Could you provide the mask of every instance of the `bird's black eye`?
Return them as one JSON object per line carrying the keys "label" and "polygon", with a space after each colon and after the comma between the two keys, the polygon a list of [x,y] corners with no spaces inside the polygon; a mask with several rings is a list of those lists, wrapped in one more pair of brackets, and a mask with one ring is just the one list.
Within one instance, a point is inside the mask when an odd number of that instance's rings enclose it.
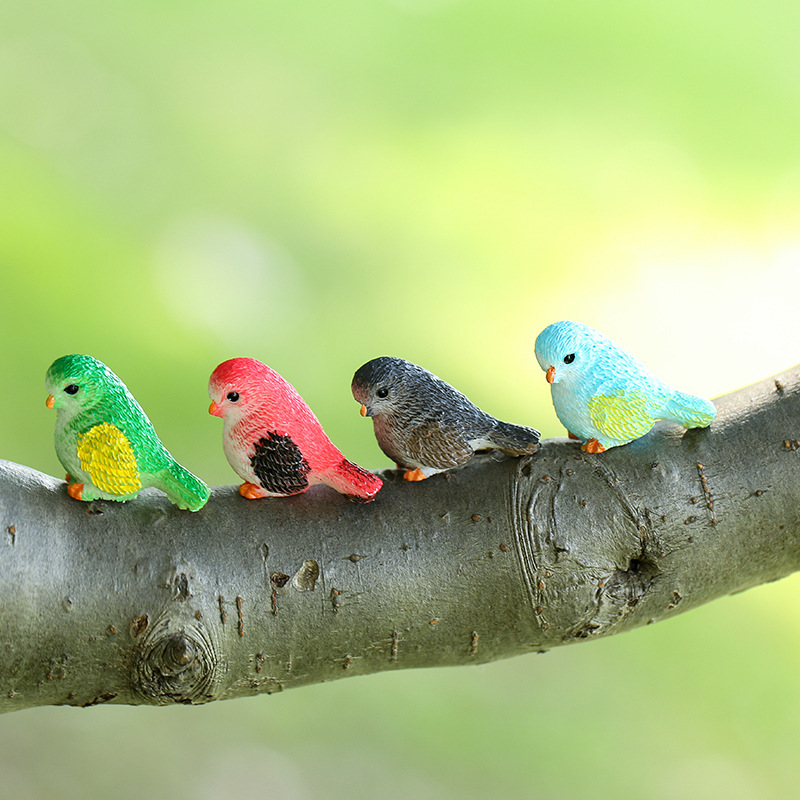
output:
{"label": "bird's black eye", "polygon": [[239,393],[234,391],[227,393],[227,399],[232,402],[237,402],[239,398]]}
{"label": "bird's black eye", "polygon": [[386,398],[388,396],[389,392],[388,388],[384,387],[382,387],[376,390],[376,396],[382,399]]}
{"label": "bird's black eye", "polygon": [[75,395],[79,390],[79,386],[75,384],[70,384],[65,387],[64,390],[67,394],[71,395]]}
{"label": "bird's black eye", "polygon": [[563,360],[565,364],[569,364],[573,362],[575,358],[575,354],[573,353],[574,354],[569,354],[565,356]]}

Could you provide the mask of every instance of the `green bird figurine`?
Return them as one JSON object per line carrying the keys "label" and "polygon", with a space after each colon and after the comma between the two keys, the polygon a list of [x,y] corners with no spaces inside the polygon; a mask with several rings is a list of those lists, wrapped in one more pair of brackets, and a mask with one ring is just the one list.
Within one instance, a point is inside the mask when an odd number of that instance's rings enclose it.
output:
{"label": "green bird figurine", "polygon": [[56,410],[55,447],[58,458],[67,471],[68,493],[74,499],[88,501],[99,499],[125,501],[135,498],[141,489],[152,487],[162,490],[178,508],[198,511],[207,501],[211,492],[206,484],[176,462],[160,441],[152,424],[139,404],[116,374],[100,361],[90,356],[74,354],[61,357],[52,363],[46,374],[47,407]]}

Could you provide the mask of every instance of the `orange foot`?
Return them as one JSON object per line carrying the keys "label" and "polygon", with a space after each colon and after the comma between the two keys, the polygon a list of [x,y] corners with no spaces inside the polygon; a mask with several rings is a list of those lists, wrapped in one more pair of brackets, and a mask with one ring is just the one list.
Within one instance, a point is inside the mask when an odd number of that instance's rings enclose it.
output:
{"label": "orange foot", "polygon": [[265,496],[262,489],[258,485],[248,482],[244,482],[239,488],[240,495],[248,499],[258,499]]}
{"label": "orange foot", "polygon": [[68,483],[67,489],[69,496],[77,500],[82,500],[82,494],[84,487],[84,483]]}
{"label": "orange foot", "polygon": [[581,450],[588,453],[600,453],[605,452],[606,449],[597,439],[593,438],[584,443],[581,447]]}
{"label": "orange foot", "polygon": [[580,441],[580,437],[576,435],[569,431],[567,431],[569,439],[576,440]]}
{"label": "orange foot", "polygon": [[410,481],[419,481],[427,479],[421,469],[417,468],[412,470],[406,470],[403,476],[405,480]]}
{"label": "orange foot", "polygon": [[72,482],[72,481],[71,477],[69,473],[66,473],[65,478],[65,479],[68,484]]}

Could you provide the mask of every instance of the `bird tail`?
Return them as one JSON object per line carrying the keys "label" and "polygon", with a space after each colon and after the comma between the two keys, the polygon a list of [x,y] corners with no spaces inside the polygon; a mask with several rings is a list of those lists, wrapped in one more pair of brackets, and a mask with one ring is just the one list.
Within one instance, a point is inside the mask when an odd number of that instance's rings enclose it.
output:
{"label": "bird tail", "polygon": [[492,444],[506,455],[515,457],[535,453],[539,448],[539,431],[527,427],[499,421],[486,437]]}
{"label": "bird tail", "polygon": [[716,416],[716,408],[711,401],[677,391],[675,391],[665,405],[661,415],[664,418],[678,423],[687,428],[700,428],[708,426]]}
{"label": "bird tail", "polygon": [[364,502],[371,502],[384,483],[379,477],[346,459],[342,459],[336,466],[320,474],[319,479],[339,492],[357,500]]}
{"label": "bird tail", "polygon": [[172,502],[180,508],[196,511],[204,506],[210,495],[210,490],[204,482],[173,460],[167,467],[158,474],[157,478],[156,487],[164,491]]}

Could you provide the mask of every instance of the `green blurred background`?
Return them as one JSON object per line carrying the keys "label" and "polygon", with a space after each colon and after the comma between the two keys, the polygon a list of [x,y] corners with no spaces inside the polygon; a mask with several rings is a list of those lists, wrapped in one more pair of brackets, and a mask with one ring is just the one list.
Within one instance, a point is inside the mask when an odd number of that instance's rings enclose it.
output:
{"label": "green blurred background", "polygon": [[[221,450],[221,424],[207,415],[206,380],[218,361],[243,354],[263,359],[294,383],[346,454],[370,467],[388,466],[348,391],[353,370],[381,353],[407,357],[435,371],[498,416],[563,436],[531,348],[538,330],[560,318],[577,318],[608,332],[667,380],[697,394],[720,395],[798,362],[800,277],[800,7],[792,0],[555,3],[463,0],[339,0],[330,4],[244,0],[113,4],[96,0],[0,3],[0,346],[6,383],[0,455],[60,476],[52,445],[53,415],[44,408],[44,371],[61,354],[86,351],[106,361],[128,384],[177,458],[214,485],[235,482]],[[378,675],[198,708],[43,708],[0,717],[0,794],[10,798],[266,797],[315,798],[781,798],[795,795],[800,778],[799,581],[791,577],[624,636],[480,667]]]}

